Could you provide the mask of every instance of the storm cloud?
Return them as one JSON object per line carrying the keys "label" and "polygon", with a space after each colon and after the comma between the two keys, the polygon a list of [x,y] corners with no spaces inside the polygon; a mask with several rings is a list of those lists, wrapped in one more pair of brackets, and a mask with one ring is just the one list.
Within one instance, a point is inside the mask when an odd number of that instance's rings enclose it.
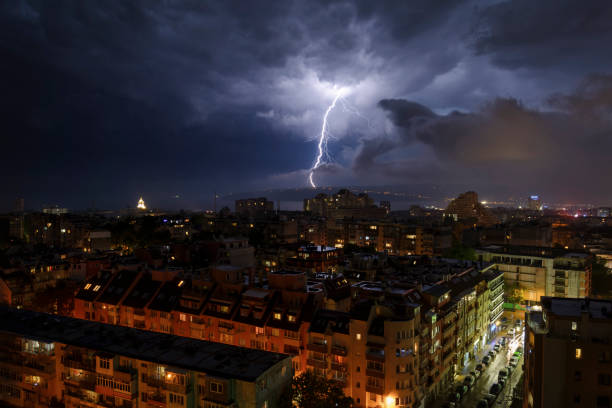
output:
{"label": "storm cloud", "polygon": [[417,179],[439,184],[462,177],[476,189],[488,183],[487,173],[511,189],[524,182],[539,190],[563,188],[584,199],[602,195],[598,175],[610,170],[601,157],[609,144],[609,76],[612,60],[604,45],[612,39],[612,8],[607,1],[581,2],[357,1],[324,2],[286,1],[178,1],[65,1],[51,2],[19,0],[0,4],[0,81],[3,92],[0,104],[5,155],[1,170],[0,208],[6,208],[19,195],[32,207],[55,203],[72,207],[133,205],[134,198],[143,194],[161,206],[203,207],[214,190],[226,192],[259,188],[305,186],[307,170],[312,164],[322,114],[340,86],[349,89],[345,102],[330,116],[332,162],[315,174],[321,184],[386,184]]}

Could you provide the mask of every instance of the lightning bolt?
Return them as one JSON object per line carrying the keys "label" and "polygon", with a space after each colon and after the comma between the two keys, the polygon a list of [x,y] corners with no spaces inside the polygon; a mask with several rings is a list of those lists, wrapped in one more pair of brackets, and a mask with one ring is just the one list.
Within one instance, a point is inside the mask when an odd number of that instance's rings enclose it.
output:
{"label": "lightning bolt", "polygon": [[322,163],[322,159],[326,151],[327,142],[328,134],[327,125],[328,117],[330,113],[334,108],[342,95],[342,89],[338,91],[338,92],[332,102],[327,109],[323,117],[323,119],[321,131],[318,144],[318,153],[315,161],[309,172],[308,180],[310,184],[313,188],[316,188],[313,178],[314,172]]}

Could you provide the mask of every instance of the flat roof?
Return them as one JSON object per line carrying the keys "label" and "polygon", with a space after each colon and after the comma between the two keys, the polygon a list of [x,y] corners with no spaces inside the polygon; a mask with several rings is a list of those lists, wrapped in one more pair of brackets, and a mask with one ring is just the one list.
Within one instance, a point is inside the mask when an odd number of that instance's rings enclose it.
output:
{"label": "flat roof", "polygon": [[236,379],[253,382],[269,369],[289,356],[277,353],[228,345],[167,334],[154,332],[55,315],[11,308],[0,306],[0,332],[8,333],[45,342],[56,342],[156,363],[204,373],[221,378]]}
{"label": "flat roof", "polygon": [[588,312],[590,317],[598,319],[612,319],[612,300],[595,299],[585,298],[572,298],[550,297],[542,297],[541,302],[543,307],[546,311],[558,316],[576,317],[580,317],[583,312]]}

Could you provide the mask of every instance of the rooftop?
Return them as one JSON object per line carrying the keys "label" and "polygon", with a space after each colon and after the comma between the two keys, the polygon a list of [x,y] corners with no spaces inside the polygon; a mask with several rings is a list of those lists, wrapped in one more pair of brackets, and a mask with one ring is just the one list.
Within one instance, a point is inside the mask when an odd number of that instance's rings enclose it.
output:
{"label": "rooftop", "polygon": [[600,319],[612,319],[612,300],[607,300],[584,298],[571,298],[549,297],[541,297],[542,308],[549,313],[559,316],[574,317],[580,317],[583,312],[588,312],[591,318]]}
{"label": "rooftop", "polygon": [[281,354],[176,336],[66,317],[4,307],[0,307],[0,319],[3,323],[0,332],[9,333],[46,342],[56,342],[90,349],[189,370],[192,370],[223,378],[234,378],[253,382],[274,365],[288,357]]}

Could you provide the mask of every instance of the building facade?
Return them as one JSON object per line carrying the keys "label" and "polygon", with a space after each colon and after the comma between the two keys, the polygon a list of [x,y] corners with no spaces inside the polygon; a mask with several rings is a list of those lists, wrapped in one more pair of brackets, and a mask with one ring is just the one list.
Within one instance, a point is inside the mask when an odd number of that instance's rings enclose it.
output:
{"label": "building facade", "polygon": [[476,251],[479,260],[494,264],[493,268],[503,271],[504,275],[506,288],[510,290],[515,289],[521,293],[521,297],[528,303],[538,303],[542,296],[555,296],[571,298],[583,298],[590,295],[591,276],[590,257],[587,253],[572,252],[562,249],[538,247],[520,247],[498,246],[491,245]]}
{"label": "building facade", "polygon": [[93,407],[189,407],[208,408],[231,407],[266,408],[279,406],[281,392],[290,384],[293,373],[291,359],[284,355],[257,350],[252,350],[220,344],[58,316],[12,309],[2,308],[0,313],[3,324],[0,330],[0,402],[3,406],[30,407],[64,406],[70,408]]}
{"label": "building facade", "polygon": [[524,388],[523,408],[566,407],[587,407],[608,408],[612,406],[612,301],[591,299],[571,299],[556,297],[542,297],[541,302],[541,311],[532,311],[527,316],[525,345]]}

